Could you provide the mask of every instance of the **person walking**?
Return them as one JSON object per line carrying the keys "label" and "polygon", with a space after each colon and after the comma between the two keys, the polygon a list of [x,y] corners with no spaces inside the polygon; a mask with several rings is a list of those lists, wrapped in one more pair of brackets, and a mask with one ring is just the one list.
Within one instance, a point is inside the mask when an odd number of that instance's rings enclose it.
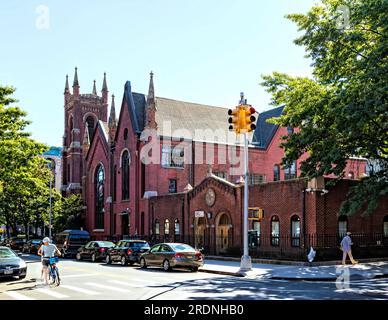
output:
{"label": "person walking", "polygon": [[342,240],[340,246],[341,244],[341,249],[343,252],[342,265],[346,265],[346,259],[348,254],[350,259],[353,265],[358,263],[358,261],[354,260],[353,255],[352,257],[351,246],[353,245],[352,241],[350,237],[351,233],[349,232],[347,232],[345,237]]}

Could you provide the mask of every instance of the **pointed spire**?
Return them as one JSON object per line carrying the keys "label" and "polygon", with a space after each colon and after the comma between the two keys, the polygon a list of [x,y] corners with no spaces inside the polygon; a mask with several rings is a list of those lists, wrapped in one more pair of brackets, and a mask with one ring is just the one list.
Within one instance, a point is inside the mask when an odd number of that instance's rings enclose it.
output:
{"label": "pointed spire", "polygon": [[93,93],[92,91],[93,95],[97,95],[96,86],[96,80],[94,80],[93,89]]}
{"label": "pointed spire", "polygon": [[116,121],[115,104],[114,97],[115,97],[113,93],[112,95],[112,99],[110,112],[109,121],[109,128],[110,128],[114,125],[116,125]]}
{"label": "pointed spire", "polygon": [[82,147],[84,156],[86,157],[86,155],[89,149],[90,145],[90,140],[88,127],[86,124],[85,128],[83,140],[83,144]]}
{"label": "pointed spire", "polygon": [[116,117],[114,96],[112,93],[112,99],[110,113],[108,124],[109,130],[109,141],[112,142],[113,142],[116,134],[117,126],[117,122]]}
{"label": "pointed spire", "polygon": [[108,89],[106,79],[106,74],[104,71],[104,75],[103,82],[102,91],[108,91]]}
{"label": "pointed spire", "polygon": [[79,86],[78,77],[77,71],[77,67],[75,67],[75,71],[73,83],[73,87],[78,86]]}
{"label": "pointed spire", "polygon": [[68,75],[66,75],[66,77],[65,88],[64,93],[69,93],[69,86],[68,79]]}
{"label": "pointed spire", "polygon": [[154,75],[152,71],[151,70],[150,75],[149,89],[148,93],[147,100],[148,105],[151,105],[155,103],[155,94],[154,90],[153,75]]}

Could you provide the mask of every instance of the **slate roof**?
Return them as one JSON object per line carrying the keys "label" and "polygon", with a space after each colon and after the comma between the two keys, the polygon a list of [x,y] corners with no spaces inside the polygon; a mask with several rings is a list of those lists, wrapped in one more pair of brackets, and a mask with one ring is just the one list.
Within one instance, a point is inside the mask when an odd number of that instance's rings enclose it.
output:
{"label": "slate roof", "polygon": [[252,143],[258,147],[266,150],[271,141],[278,127],[278,126],[265,121],[273,117],[278,117],[283,113],[284,106],[281,106],[261,113],[260,112],[258,120],[256,124],[256,129],[253,135]]}
{"label": "slate roof", "polygon": [[[228,108],[224,107],[206,105],[189,102],[180,101],[161,97],[155,97],[156,107],[156,122],[158,126],[158,135],[176,138],[181,138],[198,141],[215,142],[234,144],[240,142],[240,138],[235,133],[228,130],[228,117],[227,112]],[[124,96],[127,102],[134,132],[141,133],[144,128],[144,121],[147,96],[143,94],[132,92],[130,81],[126,81]],[[266,111],[260,114],[256,129],[253,135],[252,143],[259,148],[266,149],[268,146],[278,126],[272,124],[266,123],[267,119],[281,115],[284,107],[280,107]]]}

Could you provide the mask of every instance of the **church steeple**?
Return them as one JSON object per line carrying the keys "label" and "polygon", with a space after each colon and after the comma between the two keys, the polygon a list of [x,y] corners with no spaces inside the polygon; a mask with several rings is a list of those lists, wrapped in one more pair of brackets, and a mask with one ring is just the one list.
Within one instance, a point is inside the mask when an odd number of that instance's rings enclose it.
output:
{"label": "church steeple", "polygon": [[93,87],[93,93],[92,91],[93,95],[97,95],[96,88],[96,80],[94,80]]}
{"label": "church steeple", "polygon": [[86,124],[85,128],[83,140],[83,146],[82,144],[83,154],[85,158],[86,156],[90,146],[90,142],[88,126]]}
{"label": "church steeple", "polygon": [[80,88],[79,84],[77,71],[77,67],[75,67],[75,71],[73,83],[73,95],[79,95],[79,88]]}
{"label": "church steeple", "polygon": [[103,84],[102,89],[102,96],[104,103],[108,104],[108,90],[106,78],[106,73],[104,72]]}
{"label": "church steeple", "polygon": [[112,99],[110,113],[108,124],[109,130],[109,137],[110,141],[113,141],[116,133],[117,127],[117,122],[116,117],[114,95],[112,95]]}
{"label": "church steeple", "polygon": [[70,92],[69,89],[68,75],[66,75],[65,89],[64,92],[66,94]]}
{"label": "church steeple", "polygon": [[151,129],[155,129],[157,128],[156,117],[156,105],[155,94],[153,78],[153,73],[151,70],[150,76],[149,89],[147,97],[146,113],[145,122],[145,127]]}

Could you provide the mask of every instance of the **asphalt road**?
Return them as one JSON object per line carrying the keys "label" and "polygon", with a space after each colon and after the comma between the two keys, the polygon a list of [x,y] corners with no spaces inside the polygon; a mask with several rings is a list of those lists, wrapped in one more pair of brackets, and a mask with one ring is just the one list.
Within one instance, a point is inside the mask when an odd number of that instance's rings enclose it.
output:
{"label": "asphalt road", "polygon": [[27,276],[24,280],[0,279],[0,300],[136,300],[140,299],[185,300],[211,300],[286,300],[298,300],[321,299],[327,300],[362,299],[388,299],[388,279],[353,281],[347,287],[338,288],[334,282],[316,282],[248,279],[200,272],[194,273],[184,270],[175,270],[168,272],[155,268],[141,269],[137,266],[122,267],[118,264],[110,265],[100,262],[95,263],[68,259],[61,259],[58,266],[61,274],[62,282],[59,287],[44,286],[40,281],[40,260],[37,256],[23,255],[28,264]]}

